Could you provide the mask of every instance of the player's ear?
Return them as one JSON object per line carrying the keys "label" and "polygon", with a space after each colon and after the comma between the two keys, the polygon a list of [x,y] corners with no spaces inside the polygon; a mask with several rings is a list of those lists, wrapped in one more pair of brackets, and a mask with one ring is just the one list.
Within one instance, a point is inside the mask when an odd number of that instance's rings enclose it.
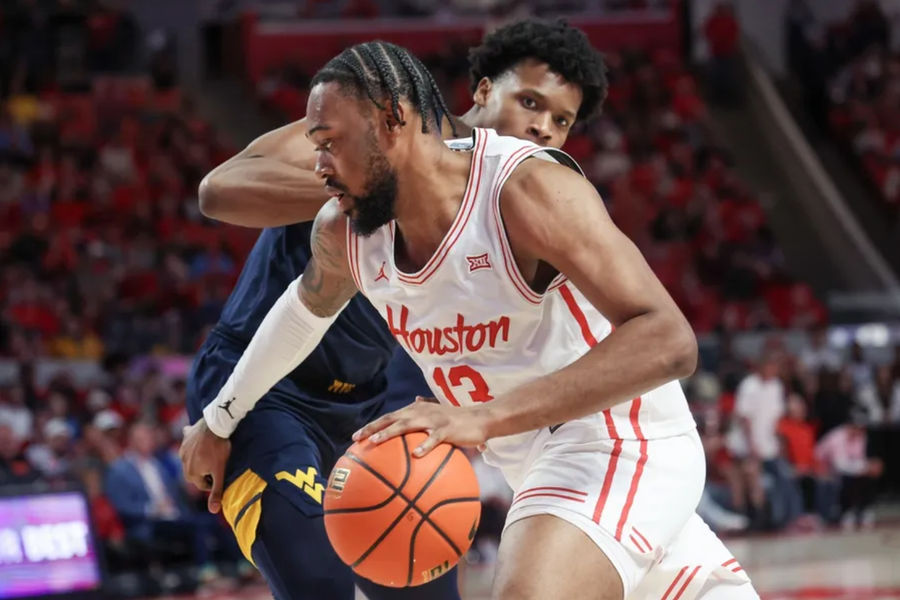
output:
{"label": "player's ear", "polygon": [[407,108],[402,101],[397,103],[396,116],[390,104],[388,105],[382,114],[387,132],[390,134],[396,135],[407,122]]}
{"label": "player's ear", "polygon": [[473,102],[480,107],[486,107],[488,99],[492,90],[492,82],[490,78],[486,77],[483,77],[478,83],[473,95]]}

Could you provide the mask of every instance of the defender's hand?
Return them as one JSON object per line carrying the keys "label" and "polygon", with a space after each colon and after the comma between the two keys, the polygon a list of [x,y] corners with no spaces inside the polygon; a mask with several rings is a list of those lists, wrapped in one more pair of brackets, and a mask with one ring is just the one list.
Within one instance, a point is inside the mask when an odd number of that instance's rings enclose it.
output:
{"label": "defender's hand", "polygon": [[383,416],[362,428],[353,435],[354,442],[368,438],[374,443],[379,443],[402,434],[413,431],[426,431],[429,437],[413,451],[414,456],[424,456],[439,443],[446,442],[465,447],[480,447],[487,441],[487,414],[481,407],[450,407],[437,404],[431,399],[417,397],[413,404]]}
{"label": "defender's hand", "polygon": [[216,436],[207,426],[205,420],[201,418],[198,422],[183,429],[183,439],[179,452],[185,477],[199,489],[211,492],[208,501],[208,510],[212,513],[217,513],[221,508],[225,467],[231,448],[230,440]]}

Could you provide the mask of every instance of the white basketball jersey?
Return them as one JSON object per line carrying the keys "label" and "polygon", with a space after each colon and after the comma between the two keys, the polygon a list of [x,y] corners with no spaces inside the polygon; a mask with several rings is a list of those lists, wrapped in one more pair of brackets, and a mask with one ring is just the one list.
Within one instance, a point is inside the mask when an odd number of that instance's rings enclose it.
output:
{"label": "white basketball jersey", "polygon": [[[542,295],[533,291],[518,270],[501,220],[499,200],[501,188],[516,166],[529,157],[550,160],[562,154],[516,138],[498,136],[493,130],[475,129],[470,145],[473,156],[467,188],[460,209],[437,251],[422,269],[415,273],[400,272],[394,264],[395,221],[383,226],[367,238],[348,231],[348,257],[356,284],[386,320],[394,336],[422,370],[437,399],[454,407],[489,401],[515,387],[570,365],[611,332],[611,325],[561,273]],[[578,420],[600,439],[650,439],[680,434],[696,427],[678,381],[673,381],[613,408]],[[489,440],[485,457],[489,463],[514,472],[532,459],[539,431],[533,431]]]}

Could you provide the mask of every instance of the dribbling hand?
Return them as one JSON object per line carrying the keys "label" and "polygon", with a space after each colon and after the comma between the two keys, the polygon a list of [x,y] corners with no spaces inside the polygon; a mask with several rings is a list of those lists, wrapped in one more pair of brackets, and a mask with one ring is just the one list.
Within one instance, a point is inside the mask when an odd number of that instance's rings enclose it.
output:
{"label": "dribbling hand", "polygon": [[179,450],[185,478],[199,489],[210,492],[208,500],[208,510],[212,513],[217,513],[221,508],[225,465],[230,454],[231,446],[230,440],[216,436],[207,426],[205,420],[201,419],[196,424],[183,428],[183,440]]}
{"label": "dribbling hand", "polygon": [[441,442],[446,442],[463,447],[482,447],[487,440],[486,413],[479,407],[449,407],[438,404],[432,399],[417,397],[414,403],[376,419],[353,434],[353,441],[361,441],[367,439],[376,444],[408,432],[417,431],[426,431],[429,437],[412,452],[415,456],[420,457],[425,455]]}

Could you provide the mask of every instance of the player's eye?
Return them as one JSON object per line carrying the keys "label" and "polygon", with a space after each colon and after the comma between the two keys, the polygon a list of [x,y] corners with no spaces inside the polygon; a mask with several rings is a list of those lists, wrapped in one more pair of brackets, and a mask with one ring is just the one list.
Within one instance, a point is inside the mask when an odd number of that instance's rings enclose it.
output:
{"label": "player's eye", "polygon": [[523,107],[527,109],[533,109],[537,108],[537,103],[533,98],[525,96],[520,101]]}
{"label": "player's eye", "polygon": [[558,117],[556,121],[558,126],[562,128],[568,128],[569,126],[569,120],[564,117]]}
{"label": "player's eye", "polygon": [[332,140],[328,140],[319,144],[315,147],[315,151],[320,152],[331,152],[333,143]]}

